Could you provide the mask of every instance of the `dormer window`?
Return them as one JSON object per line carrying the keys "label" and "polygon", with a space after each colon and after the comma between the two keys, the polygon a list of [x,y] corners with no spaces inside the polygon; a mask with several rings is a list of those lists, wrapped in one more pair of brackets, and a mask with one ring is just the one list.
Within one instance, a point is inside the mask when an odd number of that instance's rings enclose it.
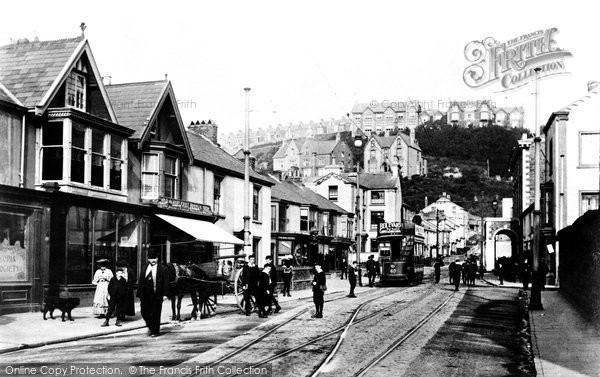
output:
{"label": "dormer window", "polygon": [[71,72],[67,80],[67,94],[66,102],[67,106],[74,107],[83,111],[86,111],[86,77],[79,73],[75,72]]}

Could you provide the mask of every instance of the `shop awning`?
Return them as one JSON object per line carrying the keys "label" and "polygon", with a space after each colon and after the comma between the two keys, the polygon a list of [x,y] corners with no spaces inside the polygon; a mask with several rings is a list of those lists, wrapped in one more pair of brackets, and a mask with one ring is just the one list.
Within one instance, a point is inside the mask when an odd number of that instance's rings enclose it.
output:
{"label": "shop awning", "polygon": [[198,240],[207,242],[243,245],[243,241],[228,233],[226,231],[211,223],[206,221],[192,219],[160,214],[156,214],[156,216],[185,232]]}

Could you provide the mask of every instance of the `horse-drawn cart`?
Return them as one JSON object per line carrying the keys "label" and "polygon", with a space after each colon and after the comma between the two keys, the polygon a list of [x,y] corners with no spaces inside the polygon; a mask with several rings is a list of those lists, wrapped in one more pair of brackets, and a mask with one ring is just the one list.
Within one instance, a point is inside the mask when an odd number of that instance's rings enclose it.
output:
{"label": "horse-drawn cart", "polygon": [[227,278],[218,275],[218,265],[213,262],[187,265],[173,264],[168,264],[171,275],[171,301],[174,320],[181,320],[180,316],[181,302],[184,295],[190,294],[193,303],[192,318],[197,318],[197,313],[200,312],[200,318],[206,318],[211,316],[216,312],[217,300],[217,295],[223,295],[233,291],[231,284]]}

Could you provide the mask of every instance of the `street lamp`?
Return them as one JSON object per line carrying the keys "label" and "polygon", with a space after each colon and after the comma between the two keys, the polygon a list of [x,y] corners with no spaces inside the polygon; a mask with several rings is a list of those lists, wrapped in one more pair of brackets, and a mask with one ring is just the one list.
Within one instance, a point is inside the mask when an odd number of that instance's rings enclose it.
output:
{"label": "street lamp", "polygon": [[[360,187],[359,183],[360,161],[360,157],[356,165],[356,212],[357,230],[356,253],[356,260],[358,267],[358,276],[359,286],[362,286],[362,281],[360,263],[360,258],[362,239],[361,206]],[[363,143],[361,135],[356,135],[354,141],[354,146],[359,149],[361,148]]]}
{"label": "street lamp", "polygon": [[250,192],[249,169],[249,158],[250,154],[249,145],[249,96],[250,88],[244,88],[245,94],[245,126],[244,149],[244,215],[243,219],[244,227],[244,250],[247,259],[252,252],[252,241],[250,235],[250,202],[249,198]]}

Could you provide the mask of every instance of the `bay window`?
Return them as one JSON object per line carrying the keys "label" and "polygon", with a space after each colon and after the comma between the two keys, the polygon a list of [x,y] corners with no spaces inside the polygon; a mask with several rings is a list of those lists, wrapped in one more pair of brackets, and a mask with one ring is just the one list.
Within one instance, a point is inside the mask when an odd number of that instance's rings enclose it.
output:
{"label": "bay window", "polygon": [[85,170],[87,153],[85,144],[86,134],[86,127],[77,123],[73,123],[72,127],[71,154],[71,181],[81,183],[85,183]]}
{"label": "bay window", "polygon": [[110,188],[116,190],[122,190],[122,181],[123,177],[122,170],[124,164],[123,151],[123,138],[115,135],[110,135]]}
{"label": "bay window", "polygon": [[151,154],[147,153],[143,154],[142,169],[142,199],[158,199],[159,193],[159,158],[158,154]]}
{"label": "bay window", "polygon": [[178,184],[178,167],[177,160],[178,159],[166,156],[165,159],[165,185],[164,196],[170,198],[178,198]]}
{"label": "bay window", "polygon": [[91,185],[100,187],[104,187],[104,172],[105,150],[105,133],[98,130],[92,130],[92,151],[91,174]]}
{"label": "bay window", "polygon": [[42,180],[61,180],[63,177],[63,122],[48,122],[44,124],[42,129],[41,164],[42,169],[41,174]]}

